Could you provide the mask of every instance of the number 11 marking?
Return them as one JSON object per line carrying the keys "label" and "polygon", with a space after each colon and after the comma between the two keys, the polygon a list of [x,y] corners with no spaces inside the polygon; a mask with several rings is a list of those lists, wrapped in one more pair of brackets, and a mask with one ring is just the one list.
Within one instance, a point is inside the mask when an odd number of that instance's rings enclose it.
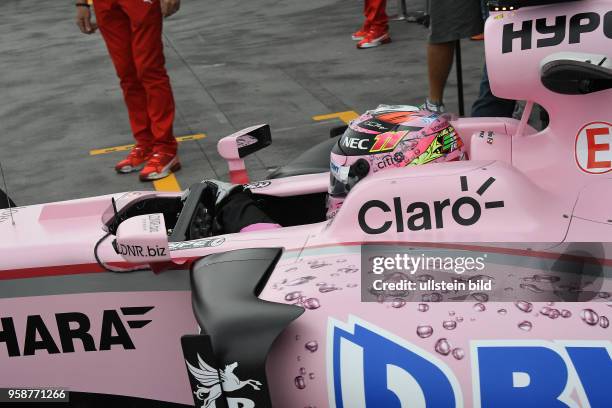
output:
{"label": "number 11 marking", "polygon": [[393,150],[397,146],[404,136],[405,136],[406,132],[389,132],[380,134],[375,137],[375,142],[369,152],[383,152]]}

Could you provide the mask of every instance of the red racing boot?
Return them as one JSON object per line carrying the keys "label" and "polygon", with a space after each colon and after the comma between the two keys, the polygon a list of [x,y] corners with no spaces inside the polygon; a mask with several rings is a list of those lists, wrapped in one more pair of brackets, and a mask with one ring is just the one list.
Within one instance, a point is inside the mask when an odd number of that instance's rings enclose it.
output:
{"label": "red racing boot", "polygon": [[130,152],[127,157],[116,164],[115,169],[118,173],[128,173],[140,170],[144,168],[146,162],[151,158],[152,154],[152,148],[147,148],[136,145]]}
{"label": "red racing boot", "polygon": [[160,179],[166,177],[171,173],[179,170],[181,166],[176,153],[155,152],[150,158],[140,173],[139,177],[141,181],[150,181]]}
{"label": "red racing boot", "polygon": [[391,42],[391,38],[388,31],[388,28],[371,28],[367,33],[365,37],[357,44],[357,49],[363,49],[375,47]]}
{"label": "red racing boot", "polygon": [[360,29],[352,34],[352,40],[356,41],[360,41],[364,39],[370,29],[370,25],[366,21]]}

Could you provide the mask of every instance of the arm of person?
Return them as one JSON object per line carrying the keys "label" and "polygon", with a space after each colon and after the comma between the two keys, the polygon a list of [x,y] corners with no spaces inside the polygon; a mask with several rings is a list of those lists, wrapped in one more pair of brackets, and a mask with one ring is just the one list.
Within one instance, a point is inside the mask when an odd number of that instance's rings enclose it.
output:
{"label": "arm of person", "polygon": [[77,0],[76,4],[76,23],[82,33],[87,34],[93,34],[98,28],[96,23],[91,21],[91,12],[90,7],[87,1],[81,0]]}
{"label": "arm of person", "polygon": [[168,17],[174,14],[179,10],[180,6],[180,0],[160,0],[160,4],[162,12],[163,17]]}

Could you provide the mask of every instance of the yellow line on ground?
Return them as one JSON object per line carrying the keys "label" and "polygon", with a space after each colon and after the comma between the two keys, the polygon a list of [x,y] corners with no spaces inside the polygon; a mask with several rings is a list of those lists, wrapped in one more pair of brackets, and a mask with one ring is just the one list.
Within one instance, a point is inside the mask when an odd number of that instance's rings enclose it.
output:
{"label": "yellow line on ground", "polygon": [[[127,145],[117,146],[113,147],[98,149],[90,150],[89,154],[93,156],[96,155],[111,153],[121,151],[126,151],[131,149],[135,144],[129,144]],[[205,138],[207,134],[199,133],[200,134],[189,135],[176,137],[177,141],[180,142],[198,140]]]}
{"label": "yellow line on ground", "polygon": [[169,192],[182,191],[178,181],[172,172],[170,175],[162,179],[152,181],[156,191],[164,191]]}
{"label": "yellow line on ground", "polygon": [[347,124],[352,120],[360,116],[354,111],[344,111],[342,112],[338,112],[322,115],[313,116],[312,119],[316,121],[322,121],[332,119],[336,119],[336,118],[341,120]]}

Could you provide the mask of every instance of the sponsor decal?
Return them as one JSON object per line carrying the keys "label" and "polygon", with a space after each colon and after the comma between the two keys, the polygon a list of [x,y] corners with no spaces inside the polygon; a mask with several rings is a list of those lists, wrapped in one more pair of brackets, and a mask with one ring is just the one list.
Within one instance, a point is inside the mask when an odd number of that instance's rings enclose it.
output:
{"label": "sponsor decal", "polygon": [[[605,384],[612,375],[612,343],[608,341],[560,341],[526,340],[496,340],[492,341],[472,341],[472,370],[475,407],[490,407],[511,408],[521,406],[556,407],[572,407],[579,406],[604,407],[610,405],[610,398]],[[575,395],[580,404],[576,404],[572,395]]]}
{"label": "sponsor decal", "polygon": [[188,241],[177,242],[173,242],[169,243],[169,250],[171,251],[191,249],[201,248],[216,247],[221,245],[225,242],[225,238],[221,237],[215,238],[207,238]]}
{"label": "sponsor decal", "polygon": [[371,153],[377,153],[391,151],[395,149],[404,136],[405,136],[410,132],[406,131],[392,131],[381,134],[375,136],[374,139],[375,141],[370,150]]}
{"label": "sponsor decal", "polygon": [[[480,220],[483,210],[483,205],[475,198],[467,195],[457,199],[453,202],[448,198],[429,204],[425,202],[413,202],[404,207],[401,197],[394,197],[392,206],[381,200],[370,200],[363,204],[358,213],[358,222],[362,230],[368,234],[380,234],[386,232],[395,224],[395,228],[398,233],[403,232],[406,227],[411,231],[430,230],[434,228],[441,229],[445,227],[445,220],[454,222],[462,226],[472,226]],[[380,225],[373,226],[366,221],[366,214],[376,208],[376,214],[387,213],[393,213],[394,217],[386,220]],[[482,197],[497,179],[490,177],[475,192]],[[484,203],[484,210],[504,207],[504,201],[489,201]],[[468,192],[468,177],[460,176],[461,192]],[[404,213],[409,215],[405,222]],[[451,217],[447,217],[449,212]],[[467,218],[466,213],[470,214]]]}
{"label": "sponsor decal", "polygon": [[2,223],[11,218],[11,211],[13,215],[19,212],[20,207],[12,207],[10,211],[7,207],[7,209],[0,210],[0,223]]}
{"label": "sponsor decal", "polygon": [[374,165],[377,169],[381,170],[388,167],[397,167],[403,163],[406,158],[402,152],[398,151],[393,154],[389,154],[385,155],[375,162],[373,161]]}
{"label": "sponsor decal", "polygon": [[330,171],[338,181],[345,182],[348,180],[350,170],[350,166],[342,166],[338,165],[332,161],[330,161]]}
{"label": "sponsor decal", "polygon": [[[495,133],[492,131],[484,132],[486,131],[480,131],[478,137],[482,139],[486,139],[486,143],[490,145],[492,145],[494,142],[494,137]],[[486,136],[485,138],[485,134],[486,132]]]}
{"label": "sponsor decal", "polygon": [[582,127],[576,136],[575,149],[575,159],[577,164],[581,171],[592,174],[603,174],[612,171],[612,124],[608,122],[592,122]]}
{"label": "sponsor decal", "polygon": [[[595,12],[589,12],[579,13],[569,17],[565,15],[557,16],[553,20],[549,18],[541,18],[533,20],[526,20],[522,22],[520,28],[517,28],[514,23],[505,24],[503,28],[502,49],[502,54],[513,52],[515,40],[519,40],[521,50],[529,50],[534,47],[539,48],[558,46],[567,39],[569,44],[577,44],[582,42],[583,35],[597,30],[602,26],[604,34],[608,39],[612,39],[612,11],[608,11],[605,15],[601,15]],[[534,40],[534,25],[538,38]]]}
{"label": "sponsor decal", "polygon": [[[215,401],[219,398],[223,398],[223,392],[232,392],[240,389],[248,385],[257,391],[261,389],[262,383],[256,380],[250,379],[243,381],[238,378],[234,371],[238,366],[237,362],[225,366],[224,370],[218,370],[205,362],[198,353],[197,357],[198,363],[198,367],[193,366],[189,361],[185,360],[189,372],[198,383],[197,390],[193,392],[197,399],[202,401],[202,407],[215,407]],[[228,408],[254,408],[255,404],[252,400],[245,398],[227,398]]]}
{"label": "sponsor decal", "polygon": [[347,324],[330,319],[328,327],[328,352],[327,357],[329,397],[331,408],[376,407],[396,408],[412,406],[417,407],[462,407],[462,396],[459,384],[453,373],[443,362],[433,355],[394,335],[351,315]]}
{"label": "sponsor decal", "polygon": [[257,189],[267,187],[271,185],[272,183],[273,182],[269,181],[265,180],[267,181],[256,181],[248,184],[244,184],[243,187],[247,189]]}
{"label": "sponsor decal", "polygon": [[[27,317],[23,345],[20,347],[13,317],[0,317],[0,344],[5,343],[8,357],[31,356],[43,351],[49,354],[68,353],[75,352],[75,340],[82,345],[85,352],[90,352],[111,350],[114,346],[129,350],[135,349],[135,345],[120,315],[131,317],[143,315],[152,310],[155,306],[145,306],[143,307],[123,307],[118,310],[103,310],[101,327],[99,331],[99,337],[94,338],[94,334],[90,334],[91,324],[89,317],[85,314],[79,312],[57,313],[54,321],[47,320],[47,322],[39,315],[31,315]],[[129,329],[140,329],[149,324],[152,320],[126,320]],[[59,335],[59,343],[51,334],[48,324],[55,326]]]}
{"label": "sponsor decal", "polygon": [[149,217],[143,218],[143,230],[148,232],[153,233],[159,232],[161,224],[162,224],[162,219],[160,214],[151,214],[147,216]]}
{"label": "sponsor decal", "polygon": [[[608,341],[484,340],[471,341],[472,390],[474,407],[514,408],[519,407],[606,407],[611,404],[607,385],[612,375],[612,343]],[[378,407],[397,408],[410,406],[421,407],[464,407],[464,398],[456,377],[449,367],[435,356],[393,334],[351,315],[347,324],[330,319],[328,327],[328,345],[327,364],[330,407]]]}
{"label": "sponsor decal", "polygon": [[385,132],[391,130],[391,128],[379,122],[371,120],[361,123],[362,128],[363,127],[370,128],[373,130],[378,130],[382,132]]}
{"label": "sponsor decal", "polygon": [[365,139],[346,137],[348,138],[343,138],[342,142],[345,147],[353,149],[365,150],[369,150],[369,145],[371,141],[370,139]]}
{"label": "sponsor decal", "polygon": [[157,246],[153,247],[149,246],[133,245],[129,245],[117,243],[116,246],[116,253],[120,255],[125,255],[135,257],[162,257],[166,256],[165,248]]}

